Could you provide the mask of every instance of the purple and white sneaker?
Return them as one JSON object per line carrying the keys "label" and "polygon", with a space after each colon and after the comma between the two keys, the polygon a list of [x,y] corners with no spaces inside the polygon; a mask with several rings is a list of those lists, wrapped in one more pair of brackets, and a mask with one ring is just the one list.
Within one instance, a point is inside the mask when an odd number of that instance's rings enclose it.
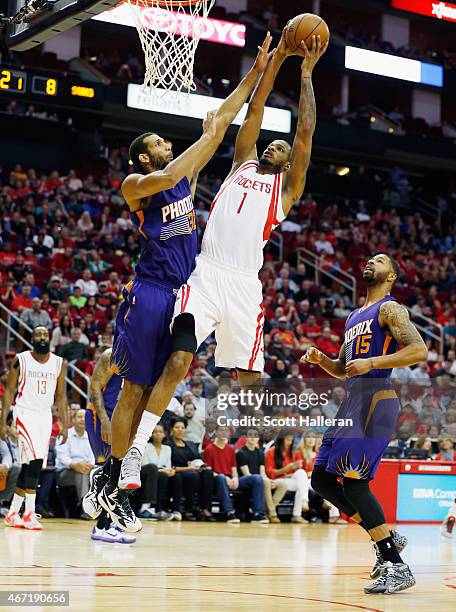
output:
{"label": "purple and white sneaker", "polygon": [[136,538],[133,536],[123,531],[113,524],[107,529],[100,529],[94,526],[92,531],[91,538],[92,540],[105,542],[110,543],[132,544],[136,542]]}

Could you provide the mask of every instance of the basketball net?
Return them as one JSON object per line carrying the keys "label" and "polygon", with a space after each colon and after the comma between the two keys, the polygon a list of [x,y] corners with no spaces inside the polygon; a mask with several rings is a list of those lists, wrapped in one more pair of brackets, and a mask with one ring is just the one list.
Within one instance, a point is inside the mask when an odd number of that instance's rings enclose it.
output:
{"label": "basketball net", "polygon": [[133,12],[136,26],[140,39],[145,58],[145,74],[143,88],[145,92],[161,97],[169,96],[176,97],[183,93],[188,94],[196,89],[193,74],[195,53],[209,12],[216,0],[193,0],[185,2],[178,2],[174,0],[127,0]]}

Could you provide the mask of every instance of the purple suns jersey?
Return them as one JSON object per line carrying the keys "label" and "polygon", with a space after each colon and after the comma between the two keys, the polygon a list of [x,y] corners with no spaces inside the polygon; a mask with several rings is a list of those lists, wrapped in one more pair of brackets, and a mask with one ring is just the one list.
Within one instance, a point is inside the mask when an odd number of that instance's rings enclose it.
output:
{"label": "purple suns jersey", "polygon": [[[390,354],[397,352],[398,344],[394,338],[386,333],[386,329],[381,327],[379,323],[379,311],[382,304],[389,301],[397,301],[389,295],[379,301],[362,310],[358,309],[354,310],[349,316],[345,325],[345,349],[346,363],[355,359],[365,359]],[[366,374],[354,377],[347,380],[350,388],[356,381],[362,378],[377,379],[389,379],[391,374],[392,369],[379,369],[372,370]]]}
{"label": "purple suns jersey", "polygon": [[141,279],[159,283],[176,290],[187,281],[194,268],[197,251],[197,238],[195,214],[189,180],[185,177],[172,189],[162,191],[150,197],[149,205],[142,210],[131,213],[131,217],[140,237],[141,251],[139,260],[135,269],[135,274]]}
{"label": "purple suns jersey", "polygon": [[103,391],[103,398],[105,409],[110,419],[115,407],[122,388],[123,380],[119,375],[113,374],[107,383]]}

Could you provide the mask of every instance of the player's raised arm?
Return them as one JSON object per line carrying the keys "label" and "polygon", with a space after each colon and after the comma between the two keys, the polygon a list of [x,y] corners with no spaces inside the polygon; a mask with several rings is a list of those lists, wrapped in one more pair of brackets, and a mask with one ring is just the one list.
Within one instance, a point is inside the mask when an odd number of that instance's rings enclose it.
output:
{"label": "player's raised arm", "polygon": [[420,334],[410,319],[408,311],[405,307],[394,301],[388,301],[381,305],[379,312],[379,324],[383,327],[387,327],[393,337],[402,347],[400,350],[392,354],[368,358],[370,359],[357,359],[349,362],[346,368],[348,377],[366,373],[374,369],[385,369],[405,367],[413,365],[428,359],[428,350]]}
{"label": "player's raised arm", "polygon": [[238,132],[235,145],[235,151],[233,163],[233,169],[248,159],[257,159],[256,145],[260,132],[264,114],[264,110],[266,102],[273,88],[275,79],[284,61],[291,53],[286,45],[284,28],[279,44],[261,77],[259,82],[250,101],[245,119]]}
{"label": "player's raised arm", "polygon": [[322,352],[315,347],[309,348],[301,359],[309,363],[318,365],[332,376],[341,379],[346,379],[346,366],[345,343],[343,343],[340,350],[338,358],[333,360],[329,358]]}
{"label": "player's raised arm", "polygon": [[68,407],[66,391],[66,374],[67,370],[66,363],[63,362],[57,382],[55,397],[55,403],[57,407],[62,427],[60,434],[61,439],[59,444],[63,444],[67,441],[68,433]]}
{"label": "player's raised arm", "polygon": [[0,438],[6,441],[7,433],[6,427],[7,417],[16,394],[19,372],[19,359],[16,357],[10,370],[7,377],[4,394],[2,402],[0,425]]}
{"label": "player's raised arm", "polygon": [[301,196],[304,190],[306,175],[310,160],[313,134],[315,130],[316,120],[316,105],[312,82],[312,73],[315,66],[327,49],[328,42],[322,48],[320,36],[312,36],[312,47],[309,51],[304,41],[300,45],[305,55],[301,68],[301,88],[297,128],[291,154],[290,167],[284,179],[284,185],[282,197],[283,209],[284,214],[287,215],[293,205]]}
{"label": "player's raised arm", "polygon": [[103,391],[113,374],[110,365],[111,355],[112,349],[107,349],[102,354],[97,362],[93,371],[89,388],[89,400],[93,405],[101,425],[101,436],[103,441],[107,444],[111,444],[111,428],[110,421],[105,408],[103,396]]}
{"label": "player's raised arm", "polygon": [[229,126],[241,109],[253,89],[258,78],[265,69],[270,59],[269,47],[271,42],[271,37],[267,36],[259,51],[255,61],[252,67],[239,84],[237,88],[228,96],[217,111],[209,113],[207,118],[203,124],[203,133],[200,139],[174,160],[169,162],[163,169],[154,171],[144,175],[137,173],[129,175],[122,184],[122,192],[131,210],[139,210],[138,201],[161,191],[172,188],[185,176],[191,181],[193,176],[201,170],[209,161],[222,141]]}

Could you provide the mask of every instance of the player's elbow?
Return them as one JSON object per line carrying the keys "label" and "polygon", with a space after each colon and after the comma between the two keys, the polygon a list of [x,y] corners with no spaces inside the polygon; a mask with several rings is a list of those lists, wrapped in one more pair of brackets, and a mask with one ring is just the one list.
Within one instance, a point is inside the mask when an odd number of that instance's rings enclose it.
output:
{"label": "player's elbow", "polygon": [[417,363],[427,361],[428,357],[428,350],[427,346],[423,343],[418,347],[417,354]]}

